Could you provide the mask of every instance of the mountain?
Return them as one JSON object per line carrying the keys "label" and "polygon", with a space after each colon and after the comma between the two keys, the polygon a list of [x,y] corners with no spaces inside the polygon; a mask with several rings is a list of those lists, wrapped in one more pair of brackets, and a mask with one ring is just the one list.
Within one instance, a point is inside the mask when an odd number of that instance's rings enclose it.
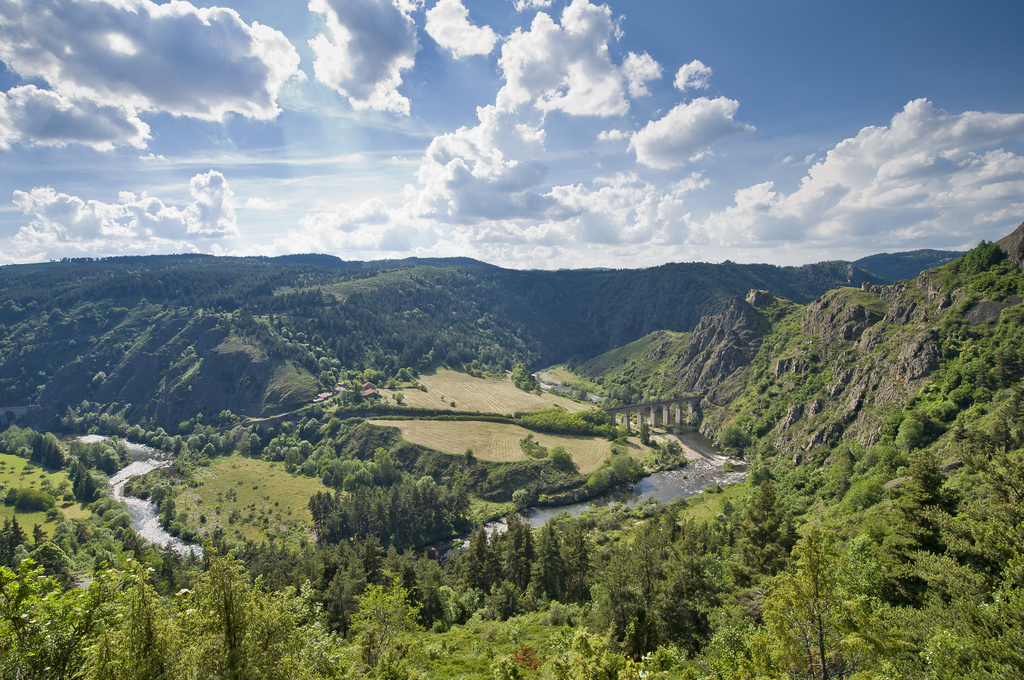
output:
{"label": "mountain", "polygon": [[920,272],[943,265],[961,256],[964,252],[958,251],[946,251],[926,249],[896,253],[883,253],[862,258],[852,263],[859,268],[874,273],[890,283],[901,280],[909,280],[917,276]]}
{"label": "mountain", "polygon": [[934,440],[967,418],[983,415],[994,393],[1019,380],[1024,363],[1024,281],[1019,268],[996,244],[984,243],[964,256],[909,280],[882,286],[867,284],[830,290],[804,305],[759,290],[732,298],[718,314],[704,317],[691,333],[654,333],[627,346],[572,367],[598,385],[612,398],[632,404],[695,392],[704,393],[702,431],[715,438],[731,425],[740,426],[750,439],[791,455],[852,439],[867,447],[896,435],[905,417],[918,418],[927,439]]}
{"label": "mountain", "polygon": [[274,259],[185,255],[76,260],[0,268],[0,405],[37,405],[43,423],[61,417],[68,406],[87,402],[128,409],[127,416],[171,427],[200,413],[216,414],[226,410],[249,416],[273,415],[306,403],[351,370],[376,369],[393,376],[400,368],[424,369],[441,365],[509,370],[518,362],[534,365],[592,356],[660,329],[687,330],[731,297],[755,287],[770,288],[794,300],[807,301],[836,286],[881,280],[845,262],[826,262],[800,267],[734,264],[672,264],[641,270],[514,271],[466,259],[354,263],[327,256],[305,255]]}

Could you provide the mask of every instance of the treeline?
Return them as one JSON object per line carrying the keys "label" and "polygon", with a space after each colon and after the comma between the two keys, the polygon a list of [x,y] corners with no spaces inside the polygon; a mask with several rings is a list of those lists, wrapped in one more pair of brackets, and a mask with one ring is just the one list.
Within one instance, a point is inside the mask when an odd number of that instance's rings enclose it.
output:
{"label": "treeline", "polygon": [[402,549],[424,545],[469,530],[469,498],[465,483],[459,480],[452,486],[437,484],[432,477],[426,476],[416,480],[404,473],[398,473],[396,478],[386,485],[358,485],[350,491],[331,494],[320,491],[310,499],[309,505],[318,539],[325,543],[338,543],[351,539],[376,538],[380,543]]}

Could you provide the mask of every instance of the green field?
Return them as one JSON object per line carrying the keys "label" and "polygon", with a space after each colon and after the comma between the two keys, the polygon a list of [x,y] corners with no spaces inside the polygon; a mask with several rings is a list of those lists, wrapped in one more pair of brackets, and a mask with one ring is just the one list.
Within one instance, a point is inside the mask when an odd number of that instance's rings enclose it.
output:
{"label": "green field", "polygon": [[[611,443],[603,438],[582,436],[560,435],[532,432],[516,425],[475,421],[438,421],[420,420],[390,421],[368,421],[375,425],[398,427],[407,441],[450,454],[462,455],[466,449],[472,449],[477,459],[495,462],[510,462],[528,459],[522,451],[519,441],[532,433],[536,442],[549,449],[560,444],[570,453],[580,472],[586,474],[600,467],[611,454]],[[643,447],[630,448],[631,453],[641,461],[649,450]]]}
{"label": "green field", "polygon": [[39,524],[50,535],[60,519],[80,519],[88,517],[90,513],[74,502],[65,502],[59,499],[72,487],[65,471],[53,471],[38,467],[27,460],[10,454],[0,454],[0,496],[6,496],[7,490],[13,488],[56,489],[55,495],[57,499],[56,508],[59,514],[57,520],[48,520],[45,512],[16,512],[14,506],[0,503],[0,523],[5,519],[16,517],[23,530],[30,535],[34,525]]}
{"label": "green field", "polygon": [[233,455],[216,459],[208,467],[194,473],[199,484],[193,488],[184,488],[176,500],[177,513],[186,512],[188,525],[196,528],[201,535],[206,535],[218,526],[223,528],[230,537],[258,540],[268,532],[287,533],[294,531],[309,531],[312,519],[308,507],[308,499],[317,492],[327,490],[318,479],[292,475],[286,472],[281,464]]}
{"label": "green field", "polygon": [[571,412],[584,410],[589,407],[561,396],[544,393],[542,396],[515,388],[510,379],[500,380],[474,377],[468,374],[446,369],[440,369],[433,373],[423,375],[418,379],[427,389],[426,393],[416,389],[388,390],[384,389],[379,392],[387,396],[389,401],[393,401],[395,391],[401,391],[404,395],[403,405],[421,408],[444,409],[460,412],[480,412],[510,414],[520,411],[533,411],[560,405]]}

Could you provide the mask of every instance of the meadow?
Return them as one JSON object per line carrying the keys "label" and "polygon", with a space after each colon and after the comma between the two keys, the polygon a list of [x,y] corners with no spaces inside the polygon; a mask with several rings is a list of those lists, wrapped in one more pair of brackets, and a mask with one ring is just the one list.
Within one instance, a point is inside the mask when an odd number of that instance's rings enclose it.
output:
{"label": "meadow", "polygon": [[478,412],[510,414],[520,411],[531,411],[560,406],[571,412],[586,410],[588,406],[557,395],[546,393],[539,395],[521,390],[515,387],[510,379],[500,380],[476,377],[448,369],[440,369],[433,373],[420,375],[419,382],[427,388],[426,392],[410,388],[395,390],[381,389],[380,393],[388,396],[388,401],[393,401],[395,392],[401,391],[404,395],[403,404],[412,407],[437,409],[442,408],[459,412]]}
{"label": "meadow", "polygon": [[398,427],[407,441],[450,454],[462,455],[468,449],[472,449],[477,459],[494,462],[509,462],[527,459],[520,446],[520,440],[532,434],[535,441],[548,449],[557,445],[562,445],[572,457],[580,472],[585,474],[597,469],[611,454],[611,443],[604,439],[595,437],[560,435],[532,432],[516,425],[475,421],[387,420],[389,421],[368,421],[375,425]]}
{"label": "meadow", "polygon": [[282,464],[234,455],[215,459],[208,467],[195,471],[197,483],[194,487],[184,489],[176,499],[178,513],[187,512],[189,525],[197,528],[201,535],[205,535],[221,526],[230,537],[252,540],[258,540],[269,532],[280,534],[308,531],[313,521],[308,508],[308,499],[318,491],[328,491],[317,479],[287,473]]}
{"label": "meadow", "polygon": [[58,499],[55,508],[59,513],[56,519],[47,519],[47,512],[16,512],[14,506],[0,503],[0,521],[16,517],[23,530],[30,534],[34,525],[39,524],[50,536],[60,519],[85,519],[91,514],[74,501],[61,501],[62,496],[72,488],[65,471],[54,471],[41,468],[24,458],[8,454],[0,454],[0,497],[5,496],[8,489],[30,488],[48,491]]}

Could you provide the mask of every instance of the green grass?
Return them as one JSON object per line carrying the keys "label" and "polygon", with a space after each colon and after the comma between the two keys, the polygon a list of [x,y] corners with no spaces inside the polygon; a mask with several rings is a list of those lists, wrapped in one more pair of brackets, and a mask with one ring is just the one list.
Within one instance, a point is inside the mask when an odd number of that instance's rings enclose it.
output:
{"label": "green grass", "polygon": [[297,402],[308,402],[319,392],[315,377],[305,371],[300,371],[289,361],[275,367],[274,375],[267,388],[265,399],[264,410],[275,411],[276,405],[293,404]]}
{"label": "green grass", "polygon": [[85,519],[91,514],[76,502],[67,502],[60,500],[64,493],[70,491],[71,486],[65,471],[54,471],[41,468],[20,457],[8,454],[0,454],[0,496],[5,496],[9,488],[23,488],[44,489],[44,482],[48,481],[51,489],[66,489],[56,494],[57,502],[55,508],[59,511],[58,520],[48,520],[45,512],[17,512],[14,506],[0,503],[0,521],[16,517],[23,530],[30,535],[34,525],[39,524],[50,536],[61,518],[68,519]]}
{"label": "green grass", "polygon": [[732,504],[734,508],[739,506],[751,496],[751,489],[748,484],[731,484],[723,487],[723,492],[714,494],[702,493],[688,498],[686,507],[680,514],[680,519],[692,519],[698,522],[709,522],[722,512],[722,503],[727,500]]}
{"label": "green grass", "polygon": [[317,492],[327,490],[318,479],[294,475],[286,472],[281,464],[234,455],[216,459],[207,467],[195,472],[196,486],[183,489],[176,500],[179,516],[182,511],[187,512],[187,524],[201,535],[206,535],[219,525],[232,538],[258,540],[269,532],[283,534],[310,530],[312,520],[308,507],[308,499]]}

